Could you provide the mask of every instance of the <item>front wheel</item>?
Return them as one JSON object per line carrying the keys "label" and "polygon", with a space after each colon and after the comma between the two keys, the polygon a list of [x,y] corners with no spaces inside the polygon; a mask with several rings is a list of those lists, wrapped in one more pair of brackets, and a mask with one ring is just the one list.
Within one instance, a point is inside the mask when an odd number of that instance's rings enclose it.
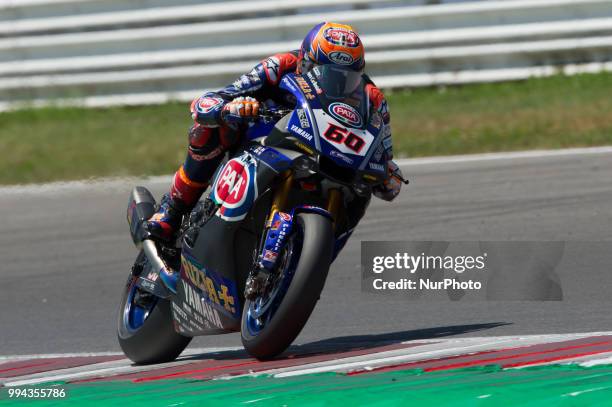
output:
{"label": "front wheel", "polygon": [[[163,363],[176,359],[189,343],[192,338],[180,335],[174,330],[170,301],[156,297],[139,289],[136,285],[138,276],[131,275],[125,287],[124,292],[118,314],[118,324],[117,335],[120,346],[126,356],[137,364]],[[136,261],[136,266],[146,264],[146,259],[142,251]]]}
{"label": "front wheel", "polygon": [[329,218],[313,213],[300,213],[295,216],[295,227],[279,260],[280,273],[272,288],[265,294],[252,301],[247,300],[244,306],[241,325],[241,336],[243,345],[249,354],[261,360],[269,359],[281,353],[288,348],[304,327],[318,300],[326,279],[333,255],[333,227]]}

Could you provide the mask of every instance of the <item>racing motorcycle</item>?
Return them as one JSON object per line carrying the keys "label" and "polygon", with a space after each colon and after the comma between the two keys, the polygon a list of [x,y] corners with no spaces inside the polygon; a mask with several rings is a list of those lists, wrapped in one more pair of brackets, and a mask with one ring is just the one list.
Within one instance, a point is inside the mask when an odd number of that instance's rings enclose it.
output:
{"label": "racing motorcycle", "polygon": [[143,223],[155,213],[157,204],[149,190],[139,186],[132,191],[126,213],[133,241],[140,250],[126,283],[118,315],[118,341],[127,358],[140,364],[170,361],[178,357],[194,336],[240,331],[243,345],[249,354],[261,360],[273,358],[286,350],[304,327],[320,296],[331,264],[355,227],[354,212],[367,208],[373,187],[386,180],[387,167],[382,140],[384,136],[382,117],[378,112],[371,112],[362,75],[337,66],[327,65],[313,69],[305,75],[287,74],[279,86],[296,101],[293,109],[263,105],[258,121],[250,125],[243,144],[228,155],[216,171],[210,190],[183,221],[176,243],[166,244],[151,239]]}

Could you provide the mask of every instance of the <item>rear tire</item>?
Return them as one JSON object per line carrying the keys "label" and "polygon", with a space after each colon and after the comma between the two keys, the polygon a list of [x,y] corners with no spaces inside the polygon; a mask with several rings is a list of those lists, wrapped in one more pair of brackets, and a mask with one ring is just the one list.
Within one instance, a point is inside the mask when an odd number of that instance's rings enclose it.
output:
{"label": "rear tire", "polygon": [[[126,286],[118,313],[118,328],[117,333],[120,346],[126,356],[137,364],[147,364],[168,362],[177,358],[193,338],[178,334],[174,328],[170,300],[158,298],[141,326],[136,329],[129,329],[124,318],[124,314],[131,289],[137,278],[131,278]],[[138,259],[144,259],[142,252]]]}
{"label": "rear tire", "polygon": [[307,213],[300,213],[295,216],[296,226],[301,229],[303,240],[300,256],[292,279],[285,295],[272,318],[257,335],[252,335],[247,326],[247,315],[251,302],[247,300],[244,306],[241,327],[241,338],[244,347],[249,354],[261,360],[271,359],[286,350],[299,334],[305,325],[314,308],[324,286],[332,259],[333,251],[333,230],[331,220],[319,214]]}

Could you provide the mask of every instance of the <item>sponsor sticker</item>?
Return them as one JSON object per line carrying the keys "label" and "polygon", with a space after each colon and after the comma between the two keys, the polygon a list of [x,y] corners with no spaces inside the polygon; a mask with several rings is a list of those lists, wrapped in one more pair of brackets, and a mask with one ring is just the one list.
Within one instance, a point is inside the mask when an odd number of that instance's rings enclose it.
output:
{"label": "sponsor sticker", "polygon": [[368,164],[371,169],[378,171],[384,172],[384,166],[381,164],[369,162],[371,163]]}
{"label": "sponsor sticker", "polygon": [[314,152],[311,148],[302,143],[298,141],[297,140],[294,144],[301,150],[307,153],[312,155]]}
{"label": "sponsor sticker", "polygon": [[317,94],[322,94],[323,92],[322,88],[321,88],[317,79],[313,73],[313,71],[311,71],[307,73],[308,78],[311,80],[313,87],[314,87]]}
{"label": "sponsor sticker", "polygon": [[250,151],[264,162],[270,165],[274,165],[278,162],[282,161],[282,156],[273,149],[262,146],[258,146],[256,147],[251,147]]}
{"label": "sponsor sticker", "polygon": [[298,85],[304,94],[307,99],[311,100],[315,99],[315,95],[313,94],[312,89],[308,83],[303,77],[297,76],[296,75],[295,79],[298,84]]}
{"label": "sponsor sticker", "polygon": [[336,102],[329,105],[329,113],[335,118],[341,122],[355,128],[359,128],[363,125],[363,121],[362,117],[356,109],[349,105],[344,103]]}
{"label": "sponsor sticker", "polygon": [[247,187],[250,181],[250,175],[248,170],[243,163],[237,160],[231,160],[226,165],[222,171],[221,176],[215,187],[215,194],[218,200],[219,201],[223,201],[226,206],[231,207],[236,207],[243,203],[246,197]]}
{"label": "sponsor sticker", "polygon": [[237,311],[237,292],[235,287],[229,280],[225,279],[210,271],[200,267],[183,256],[181,259],[181,269],[184,280],[186,280],[203,293],[207,300],[212,304],[235,315]]}
{"label": "sponsor sticker", "polygon": [[276,57],[270,57],[264,61],[264,66],[266,74],[271,83],[276,84],[278,80],[279,69],[280,67],[280,60]]}
{"label": "sponsor sticker", "polygon": [[322,88],[320,87],[319,83],[316,79],[312,82],[315,89],[316,93],[320,95],[321,94],[324,92]]}
{"label": "sponsor sticker", "polygon": [[276,261],[277,257],[278,257],[278,253],[276,253],[270,250],[265,250],[264,253],[263,258],[264,260],[273,262]]}
{"label": "sponsor sticker", "polygon": [[335,150],[331,150],[330,152],[330,156],[337,158],[347,163],[348,164],[353,164],[354,160],[339,152]]}
{"label": "sponsor sticker", "polygon": [[293,92],[296,92],[297,90],[292,81],[286,76],[284,76],[281,81],[283,84]]}
{"label": "sponsor sticker", "polygon": [[325,30],[323,34],[325,39],[330,43],[336,45],[354,48],[358,47],[360,43],[358,35],[355,32],[342,27],[330,27]]}
{"label": "sponsor sticker", "polygon": [[[203,301],[198,292],[195,290],[188,284],[184,281],[182,281],[183,290],[185,295],[186,303],[188,305],[200,316],[204,317],[213,327],[220,329],[223,327],[219,314],[216,309],[212,308],[207,302]],[[204,322],[200,320],[197,322]]]}
{"label": "sponsor sticker", "polygon": [[258,156],[262,154],[266,151],[266,148],[263,146],[258,146],[253,149],[252,148],[253,153],[257,155]]}
{"label": "sponsor sticker", "polygon": [[209,113],[214,110],[217,110],[224,102],[224,100],[218,97],[204,97],[199,99],[198,104],[198,109],[199,113],[205,114]]}
{"label": "sponsor sticker", "polygon": [[290,129],[293,132],[297,134],[305,139],[309,141],[311,141],[313,137],[313,135],[307,132],[301,128],[293,124]]}
{"label": "sponsor sticker", "polygon": [[291,220],[291,215],[288,214],[284,212],[278,212],[279,217],[283,220],[287,222]]}
{"label": "sponsor sticker", "polygon": [[310,124],[305,111],[304,109],[297,109],[297,114],[300,124],[301,127],[304,128],[310,128]]}
{"label": "sponsor sticker", "polygon": [[321,139],[330,144],[337,150],[352,157],[354,155],[363,156],[367,153],[375,138],[370,132],[365,129],[357,128],[346,128],[344,124],[338,125],[339,121],[322,109],[314,109],[312,113],[313,115],[313,121],[323,126],[326,121],[328,128],[321,132]]}
{"label": "sponsor sticker", "polygon": [[157,272],[151,271],[147,276],[146,278],[151,281],[155,282],[158,278],[159,274]]}
{"label": "sponsor sticker", "polygon": [[350,65],[354,62],[353,57],[349,54],[345,52],[339,51],[333,51],[335,52],[331,52],[328,56],[331,61],[337,64],[342,65]]}
{"label": "sponsor sticker", "polygon": [[[290,226],[291,224],[287,221],[282,223],[277,237],[274,241],[272,250],[277,253],[280,252],[282,246],[290,230]],[[290,215],[284,214],[288,216],[289,216],[289,220],[290,219]]]}
{"label": "sponsor sticker", "polygon": [[222,207],[217,211],[216,215],[227,221],[238,221],[244,219],[252,203],[257,198],[257,189],[255,176],[256,168],[256,161],[248,152],[241,156],[228,161],[217,174],[211,192],[211,198]]}

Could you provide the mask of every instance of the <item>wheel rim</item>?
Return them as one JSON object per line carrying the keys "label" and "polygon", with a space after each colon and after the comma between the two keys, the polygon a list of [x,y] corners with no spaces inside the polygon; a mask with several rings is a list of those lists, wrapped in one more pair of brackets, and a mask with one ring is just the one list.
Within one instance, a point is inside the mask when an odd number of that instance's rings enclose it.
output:
{"label": "wheel rim", "polygon": [[157,302],[155,297],[145,305],[136,303],[135,301],[140,289],[136,284],[136,278],[133,278],[128,287],[128,293],[123,312],[123,324],[125,328],[129,333],[133,333],[137,331],[141,328],[155,306]]}
{"label": "wheel rim", "polygon": [[246,313],[246,328],[251,336],[257,336],[270,322],[281,303],[286,293],[293,278],[301,252],[302,237],[298,230],[296,233],[292,234],[283,250],[281,260],[278,267],[280,271],[272,287],[266,294],[259,296],[254,300],[248,302],[248,307]]}

